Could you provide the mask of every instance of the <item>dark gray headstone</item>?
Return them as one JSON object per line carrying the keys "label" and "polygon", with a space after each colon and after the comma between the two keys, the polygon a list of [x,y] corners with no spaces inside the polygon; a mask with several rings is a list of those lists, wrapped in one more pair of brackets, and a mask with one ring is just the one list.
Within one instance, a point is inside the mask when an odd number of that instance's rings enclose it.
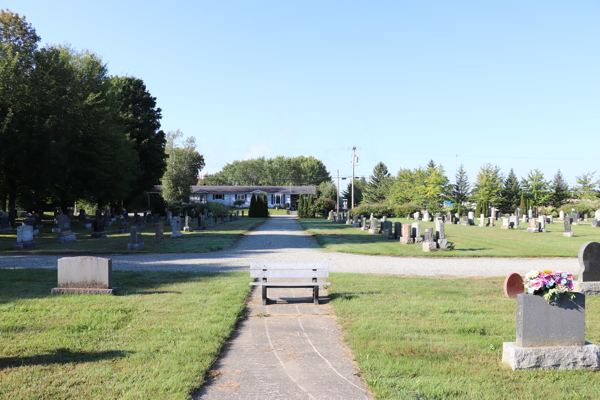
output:
{"label": "dark gray headstone", "polygon": [[585,242],[580,248],[578,257],[580,266],[579,273],[579,281],[585,282],[600,281],[600,243],[596,242]]}
{"label": "dark gray headstone", "polygon": [[569,218],[565,218],[564,223],[564,232],[571,232],[572,230],[571,226],[571,222],[570,222]]}

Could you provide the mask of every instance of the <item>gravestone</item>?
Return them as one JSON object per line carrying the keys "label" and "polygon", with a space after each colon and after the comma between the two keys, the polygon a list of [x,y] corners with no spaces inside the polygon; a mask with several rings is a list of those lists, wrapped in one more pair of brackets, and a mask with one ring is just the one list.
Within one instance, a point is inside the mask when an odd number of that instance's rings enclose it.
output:
{"label": "gravestone", "polygon": [[[188,232],[190,231],[190,222],[191,218],[190,217],[186,215],[184,218],[184,226],[183,230],[186,232]],[[191,229],[192,231],[193,229],[193,228]]]}
{"label": "gravestone", "polygon": [[[166,213],[165,220],[165,226],[169,226],[171,225],[172,213],[171,211],[167,211]],[[206,213],[206,210],[205,211]]]}
{"label": "gravestone", "polygon": [[182,233],[180,231],[180,217],[178,216],[174,216],[171,221],[172,227],[172,233],[171,237],[174,238],[181,237],[182,235]]}
{"label": "gravestone", "polygon": [[436,231],[435,240],[437,241],[441,239],[445,239],[444,224],[439,221],[440,220],[436,221]]}
{"label": "gravestone", "polygon": [[383,227],[382,234],[389,239],[394,239],[394,235],[393,230],[394,226],[392,222],[390,221],[386,221],[382,224],[384,225]]}
{"label": "gravestone", "polygon": [[153,223],[154,219],[153,218],[153,214],[151,213],[144,213],[145,215],[145,222],[148,223]]}
{"label": "gravestone", "polygon": [[372,218],[369,231],[368,232],[372,234],[379,234],[379,232],[377,228],[377,218]]}
{"label": "gravestone", "polygon": [[421,220],[425,221],[429,221],[430,220],[430,216],[428,211],[425,211],[424,216],[423,214],[423,219]]}
{"label": "gravestone", "polygon": [[412,234],[412,228],[411,224],[407,223],[406,223],[402,225],[402,235],[400,238],[400,242],[404,244],[410,244],[414,243],[414,240]]}
{"label": "gravestone", "polygon": [[415,212],[413,215],[413,217],[415,220],[419,220],[420,218],[420,212],[416,211],[418,212]]}
{"label": "gravestone", "polygon": [[484,227],[486,226],[485,222],[485,218],[484,214],[480,214],[480,221],[479,225],[480,227]]}
{"label": "gravestone", "polygon": [[96,257],[64,257],[57,260],[57,279],[58,285],[51,290],[52,295],[65,294],[114,294],[116,290],[112,285],[112,259]]}
{"label": "gravestone", "polygon": [[61,231],[57,233],[57,243],[65,243],[72,242],[76,241],[76,235],[72,231],[71,225],[71,221],[69,217],[64,215],[57,216],[58,227]]}
{"label": "gravestone", "polygon": [[565,215],[564,211],[560,210],[559,213],[559,218],[560,220],[564,220],[565,216]]}
{"label": "gravestone", "polygon": [[600,295],[600,243],[591,241],[583,244],[580,248],[578,258],[580,268],[578,272],[578,279],[575,283],[576,289],[580,292],[586,295],[596,296]]}
{"label": "gravestone", "polygon": [[511,273],[505,278],[504,283],[504,293],[507,298],[516,298],[518,294],[524,293],[524,286],[523,279],[520,274],[515,273]]}
{"label": "gravestone", "polygon": [[584,221],[586,221],[587,223],[588,219],[588,214],[584,214],[584,219],[583,217]]}
{"label": "gravestone", "polygon": [[463,216],[463,221],[462,219],[461,225],[467,226],[470,225],[469,221],[468,216]]}
{"label": "gravestone", "polygon": [[475,223],[475,216],[474,212],[470,211],[468,213],[468,225],[474,225]]}
{"label": "gravestone", "polygon": [[600,210],[596,210],[595,213],[595,218],[596,220],[600,220]]}
{"label": "gravestone", "polygon": [[416,244],[422,243],[423,239],[420,232],[420,223],[418,222],[414,223],[413,222],[411,227],[412,229],[412,236]]}
{"label": "gravestone", "polygon": [[537,224],[537,219],[535,218],[531,218],[529,222],[529,227],[527,228],[527,232],[534,233],[540,232]]}
{"label": "gravestone", "polygon": [[494,227],[495,227],[496,218],[492,216],[493,217],[489,217],[489,226]]}
{"label": "gravestone", "polygon": [[546,227],[546,222],[547,220],[545,216],[541,216],[540,221],[539,223],[538,221],[538,226],[539,232],[547,232]]}
{"label": "gravestone", "polygon": [[574,232],[572,232],[572,226],[569,218],[565,218],[564,223],[564,231],[563,236],[568,237],[575,237]]}
{"label": "gravestone", "polygon": [[112,214],[108,212],[105,212],[103,216],[104,218],[104,225],[107,226],[111,226],[112,224]]}
{"label": "gravestone", "polygon": [[452,215],[449,211],[444,221],[444,223],[451,224],[452,224]]}
{"label": "gravestone", "polygon": [[93,231],[91,235],[92,238],[106,238],[107,236],[106,232],[104,230],[105,226],[104,224],[105,220],[103,216],[102,215],[100,210],[96,210],[96,214],[95,219],[92,225],[93,225]]}
{"label": "gravestone", "polygon": [[395,239],[399,239],[401,236],[401,227],[403,225],[399,222],[395,222],[394,225],[394,237]]}
{"label": "gravestone", "polygon": [[12,227],[10,223],[9,215],[4,213],[0,211],[0,231],[11,231],[12,229]]}
{"label": "gravestone", "polygon": [[520,222],[517,216],[511,216],[509,221],[509,225],[511,225],[513,229],[519,229],[520,227]]}
{"label": "gravestone", "polygon": [[16,243],[13,247],[14,250],[27,250],[36,248],[36,242],[32,239],[34,239],[33,234],[33,227],[28,225],[17,226],[16,232],[17,230],[16,237]]}
{"label": "gravestone", "polygon": [[502,224],[501,229],[510,229],[511,226],[510,225],[509,218],[503,217],[502,218]]}
{"label": "gravestone", "polygon": [[424,231],[424,236],[422,244],[422,250],[426,252],[430,252],[431,251],[436,250],[437,246],[435,242],[434,243],[433,233],[433,229],[431,228],[425,228]]}
{"label": "gravestone", "polygon": [[533,211],[530,207],[528,211],[528,218],[531,219],[533,218]]}
{"label": "gravestone", "polygon": [[128,233],[129,231],[128,226],[128,222],[124,220],[126,219],[120,218],[117,221],[117,228],[116,232],[117,234],[121,234]]}
{"label": "gravestone", "polygon": [[133,225],[130,229],[130,242],[128,245],[128,250],[132,251],[136,251],[141,250],[144,248],[144,243],[142,240],[142,235],[137,233],[138,231],[138,227]]}
{"label": "gravestone", "polygon": [[155,237],[153,238],[153,242],[156,243],[163,243],[165,239],[164,236],[164,231],[163,222],[159,221],[155,226]]}
{"label": "gravestone", "polygon": [[361,225],[360,229],[363,231],[367,230],[366,217],[362,216],[361,219]]}
{"label": "gravestone", "polygon": [[141,231],[145,228],[145,221],[143,216],[136,213],[135,215],[136,217],[136,226],[138,227],[138,231],[142,232]]}
{"label": "gravestone", "polygon": [[86,221],[86,216],[84,208],[79,211],[79,222],[82,226]]}
{"label": "gravestone", "polygon": [[600,227],[600,219],[592,218],[591,223],[591,227],[595,228]]}
{"label": "gravestone", "polygon": [[525,293],[517,294],[516,303],[516,342],[505,342],[503,348],[503,356],[502,361],[510,366],[514,370],[550,369],[563,370],[588,369],[595,370],[600,369],[600,347],[585,341],[585,295],[578,293],[574,293],[574,298],[550,304],[541,296]]}
{"label": "gravestone", "polygon": [[156,226],[159,223],[160,219],[160,214],[156,213],[152,215],[152,226]]}

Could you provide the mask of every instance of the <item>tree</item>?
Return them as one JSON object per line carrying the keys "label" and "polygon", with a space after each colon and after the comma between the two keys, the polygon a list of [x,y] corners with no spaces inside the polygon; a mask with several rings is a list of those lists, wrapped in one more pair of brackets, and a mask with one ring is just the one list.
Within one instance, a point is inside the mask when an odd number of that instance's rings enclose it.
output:
{"label": "tree", "polygon": [[151,96],[142,80],[134,77],[112,77],[111,82],[118,110],[118,122],[123,125],[126,134],[138,156],[137,175],[133,183],[130,198],[151,188],[159,182],[165,171],[167,155],[165,151],[166,140],[164,131],[160,130],[161,109],[156,107],[156,98]]}
{"label": "tree", "polygon": [[432,160],[434,159],[430,159],[430,160],[427,165],[427,169],[435,169],[437,167],[434,161]]}
{"label": "tree", "polygon": [[235,161],[225,166],[221,171],[206,178],[205,183],[211,185],[244,185],[257,186],[261,185],[270,186],[281,186],[294,185],[298,186],[307,185],[318,185],[323,182],[331,181],[331,177],[322,161],[318,160],[313,157],[302,157],[288,158],[280,156],[267,160],[263,157],[255,159],[239,161]]}
{"label": "tree", "polygon": [[476,177],[476,181],[473,190],[473,196],[476,201],[486,204],[490,203],[496,205],[498,202],[503,185],[503,177],[498,166],[494,166],[488,163],[483,165],[480,169]]}
{"label": "tree", "polygon": [[597,185],[600,181],[594,178],[595,172],[585,173],[576,177],[576,182],[577,184],[574,188],[574,192],[579,199],[584,199],[589,200],[597,198],[597,193],[595,189]]}
{"label": "tree", "polygon": [[163,191],[163,198],[168,202],[177,201],[188,202],[191,192],[191,188],[197,181],[199,173],[205,165],[204,158],[196,150],[195,138],[191,137],[183,140],[183,133],[178,130],[174,132],[167,133],[167,145],[166,149],[168,156],[167,163],[167,167],[162,179]]}
{"label": "tree", "polygon": [[337,200],[337,189],[333,182],[329,181],[324,181],[318,185],[316,189],[317,197],[320,198],[328,198],[334,201],[334,204]]}
{"label": "tree", "polygon": [[437,209],[437,204],[450,196],[448,196],[450,189],[449,181],[445,174],[444,167],[440,164],[439,166],[428,166],[423,183],[419,188],[422,196],[429,205],[430,203],[433,208]]}
{"label": "tree", "polygon": [[21,131],[19,124],[23,119],[15,120],[15,115],[19,115],[27,102],[26,91],[27,81],[34,66],[34,58],[40,38],[31,24],[27,22],[25,17],[7,10],[0,10],[0,144],[0,194],[8,197],[9,218],[14,227],[16,201],[18,196],[28,190],[22,184],[26,178],[21,172],[19,156],[27,151],[27,144],[20,136]]}
{"label": "tree", "polygon": [[384,162],[380,162],[373,168],[373,174],[370,176],[369,181],[364,188],[363,197],[364,202],[371,204],[374,203],[381,203],[388,197],[393,181]]}
{"label": "tree", "polygon": [[529,200],[531,200],[531,206],[534,207],[543,206],[549,204],[550,200],[549,186],[549,182],[545,181],[543,173],[539,169],[534,169],[528,173],[527,177],[522,179],[521,184],[524,192]]}
{"label": "tree", "polygon": [[[362,202],[363,198],[363,194],[365,187],[367,183],[364,177],[360,179],[354,179],[354,202],[353,206],[356,207]],[[348,203],[349,205],[351,203],[352,195],[352,182],[353,181],[349,182],[346,190],[342,194],[343,197],[349,200]]]}
{"label": "tree", "polygon": [[519,184],[518,179],[512,168],[511,169],[508,176],[504,182],[504,186],[501,192],[501,194],[498,207],[502,213],[512,213],[519,205],[520,200],[521,196],[521,189]]}
{"label": "tree", "polygon": [[423,189],[426,184],[427,175],[426,170],[420,168],[412,170],[406,169],[400,169],[396,176],[389,193],[389,196],[393,203],[400,205],[408,203],[415,203],[419,204],[425,202]]}
{"label": "tree", "polygon": [[464,168],[462,163],[455,176],[456,182],[452,190],[452,198],[454,202],[458,205],[460,205],[466,201],[467,201],[470,196],[470,186],[466,172]]}
{"label": "tree", "polygon": [[560,169],[559,169],[555,175],[552,183],[550,187],[551,192],[550,195],[550,204],[556,208],[560,208],[565,202],[569,197],[569,187],[567,183],[564,179]]}

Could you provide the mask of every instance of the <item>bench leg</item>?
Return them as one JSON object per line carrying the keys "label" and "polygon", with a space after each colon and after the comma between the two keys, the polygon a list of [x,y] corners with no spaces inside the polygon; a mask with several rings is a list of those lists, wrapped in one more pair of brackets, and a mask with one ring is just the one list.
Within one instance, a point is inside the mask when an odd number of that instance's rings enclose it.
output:
{"label": "bench leg", "polygon": [[319,305],[319,286],[314,286],[313,289],[313,300],[315,305]]}
{"label": "bench leg", "polygon": [[267,288],[266,286],[262,286],[262,305],[267,305]]}

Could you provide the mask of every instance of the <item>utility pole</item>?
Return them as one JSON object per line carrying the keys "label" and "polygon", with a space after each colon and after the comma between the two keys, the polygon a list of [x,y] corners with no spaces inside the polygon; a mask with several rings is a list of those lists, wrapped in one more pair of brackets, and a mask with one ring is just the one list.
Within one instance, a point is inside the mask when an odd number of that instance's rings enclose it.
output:
{"label": "utility pole", "polygon": [[351,207],[349,208],[353,209],[354,203],[354,190],[355,170],[355,165],[358,159],[357,158],[355,154],[356,150],[356,146],[353,146],[352,151],[353,149],[352,158],[352,184],[351,203]]}
{"label": "utility pole", "polygon": [[339,206],[340,188],[340,183],[339,168],[337,171],[337,202],[336,211],[339,215]]}

